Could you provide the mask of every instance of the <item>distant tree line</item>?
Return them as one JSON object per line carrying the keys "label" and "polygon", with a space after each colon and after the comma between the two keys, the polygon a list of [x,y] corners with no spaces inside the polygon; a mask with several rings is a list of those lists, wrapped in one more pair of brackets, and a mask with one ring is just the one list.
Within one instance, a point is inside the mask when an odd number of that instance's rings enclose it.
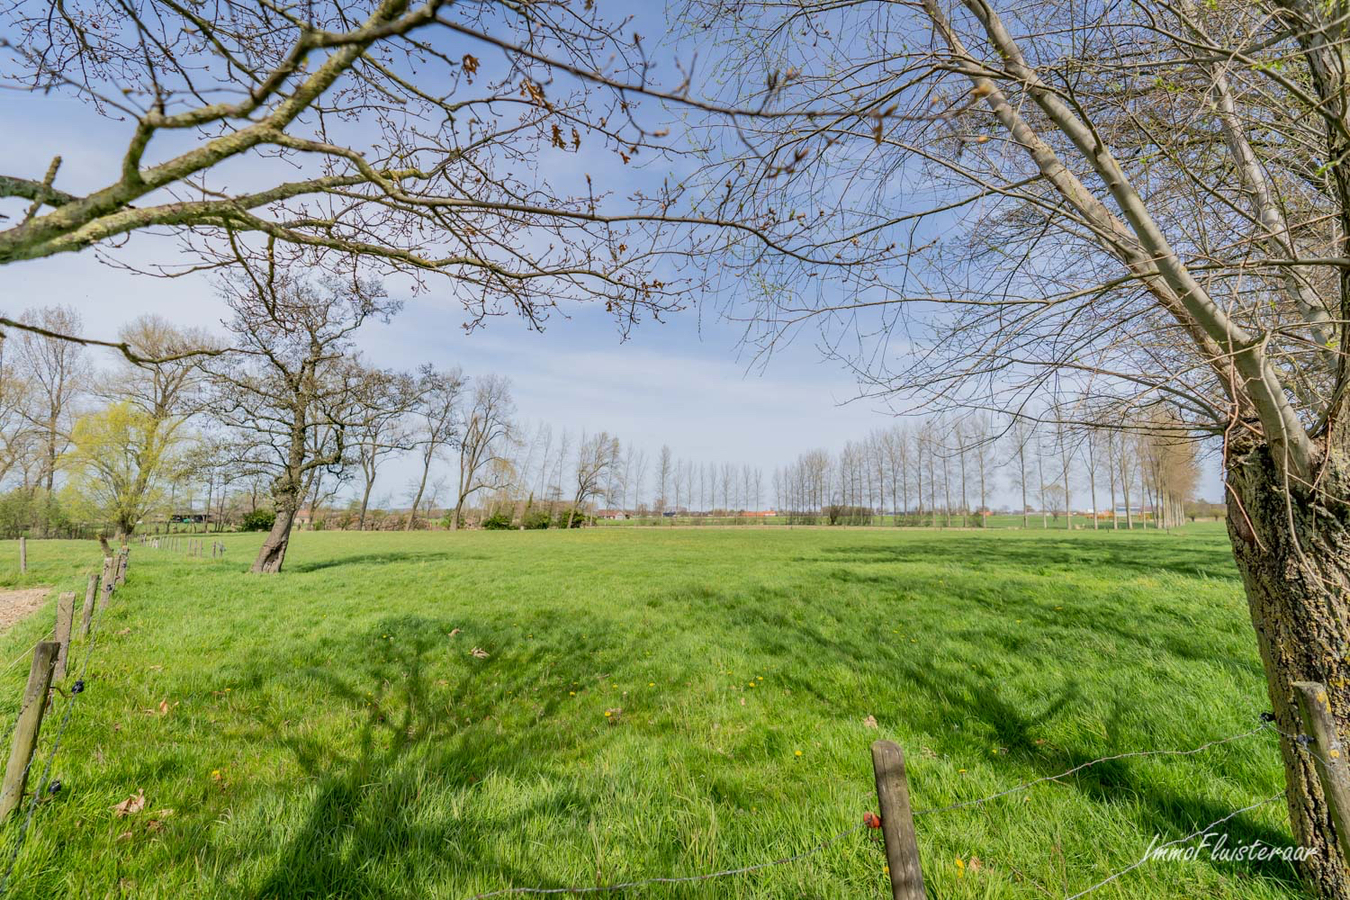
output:
{"label": "distant tree line", "polygon": [[[978,414],[893,424],[839,449],[807,451],[766,478],[761,466],[680,459],[665,445],[653,454],[604,431],[591,433],[518,422],[508,379],[424,365],[404,372],[368,365],[356,345],[357,330],[395,316],[400,308],[376,281],[352,277],[304,281],[265,261],[242,260],[218,285],[231,312],[222,334],[175,327],[155,317],[141,317],[122,328],[114,365],[95,369],[88,346],[43,335],[76,333],[82,328],[75,311],[60,306],[27,311],[23,320],[36,328],[12,332],[0,350],[0,533],[130,535],[138,529],[188,526],[219,529],[266,524],[268,535],[254,566],[260,571],[279,571],[294,527],[360,529],[577,527],[599,516],[659,520],[753,517],[785,524],[982,525],[1000,487],[1017,496],[1016,515],[1072,527],[1076,511],[1092,511],[1091,525],[1132,528],[1142,520],[1163,527],[1184,522],[1198,477],[1195,444],[1179,425],[1149,420],[1132,434],[1105,420],[1100,427]],[[409,458],[415,473],[398,494],[376,488],[389,461]]]}

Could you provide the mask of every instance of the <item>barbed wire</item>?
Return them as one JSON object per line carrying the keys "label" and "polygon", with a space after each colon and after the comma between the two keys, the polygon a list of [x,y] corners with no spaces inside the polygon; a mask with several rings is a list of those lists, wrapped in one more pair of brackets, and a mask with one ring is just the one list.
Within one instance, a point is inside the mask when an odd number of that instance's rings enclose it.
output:
{"label": "barbed wire", "polygon": [[802,853],[748,866],[717,871],[704,874],[673,877],[657,877],[599,886],[542,888],[536,887],[517,887],[500,889],[472,895],[464,900],[485,900],[489,898],[522,894],[537,895],[582,894],[618,891],[658,884],[681,884],[747,874],[769,868],[797,862],[815,855],[841,840],[868,827],[864,822],[837,833]]}
{"label": "barbed wire", "polygon": [[1102,757],[1082,763],[1060,773],[1035,779],[982,798],[957,802],[943,806],[912,811],[915,817],[937,814],[964,808],[979,806],[1000,798],[1023,791],[1040,784],[1062,779],[1101,763],[1125,759],[1155,756],[1185,756],[1194,755],[1218,746],[1242,740],[1267,730],[1267,723],[1263,722],[1256,727],[1243,733],[1209,741],[1194,748],[1181,750],[1151,750],[1126,752]]}
{"label": "barbed wire", "polygon": [[0,668],[0,674],[6,674],[19,662],[26,658],[29,658],[39,643],[45,639],[39,639],[25,651]]}
{"label": "barbed wire", "polygon": [[1158,851],[1190,841],[1206,835],[1214,828],[1244,813],[1257,809],[1285,796],[1285,790],[1250,805],[1234,811],[1194,832],[1185,836],[1163,844],[1151,847],[1140,859],[1088,888],[1066,897],[1065,900],[1077,900],[1112,882],[1148,862]]}
{"label": "barbed wire", "polygon": [[1262,722],[1265,728],[1286,739],[1305,753],[1317,760],[1328,768],[1334,768],[1334,764],[1311,746],[1315,743],[1314,737],[1303,734],[1292,734],[1285,732],[1277,727],[1272,720],[1266,720]]}

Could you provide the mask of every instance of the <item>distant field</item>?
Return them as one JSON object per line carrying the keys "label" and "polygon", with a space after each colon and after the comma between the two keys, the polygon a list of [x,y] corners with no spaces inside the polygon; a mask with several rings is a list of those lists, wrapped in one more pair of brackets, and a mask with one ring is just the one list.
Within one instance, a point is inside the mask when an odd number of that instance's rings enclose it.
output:
{"label": "distant field", "polygon": [[[10,882],[11,896],[461,898],[510,886],[581,886],[745,866],[804,851],[875,809],[868,744],[881,735],[905,747],[916,808],[978,798],[1106,754],[1191,747],[1249,730],[1268,704],[1241,591],[1219,525],[1179,532],[607,528],[571,532],[299,533],[281,577],[246,574],[258,535],[228,536],[224,562],[134,547],[130,578],[103,621],[88,676],[51,772],[64,790],[39,806]],[[1139,859],[1156,833],[1165,841],[1278,792],[1284,783],[1273,737],[1263,733],[1191,756],[1119,760],[979,806],[917,819],[930,898],[1067,897]],[[621,896],[661,898],[879,898],[887,895],[880,847],[857,833],[800,862],[714,882],[644,888]],[[1149,863],[1092,894],[1092,898],[1300,897],[1286,863],[1222,863]],[[79,590],[99,551],[94,543],[30,542],[31,583]],[[1,638],[0,727],[12,721],[28,663],[23,652],[50,626],[50,607]],[[1230,841],[1290,842],[1284,807],[1276,802],[1233,819]],[[44,766],[66,702],[58,696],[36,764]],[[16,546],[0,543],[0,583],[15,585]],[[110,807],[143,789],[144,811],[118,819]],[[19,828],[12,822],[0,834],[0,861],[7,861]]]}

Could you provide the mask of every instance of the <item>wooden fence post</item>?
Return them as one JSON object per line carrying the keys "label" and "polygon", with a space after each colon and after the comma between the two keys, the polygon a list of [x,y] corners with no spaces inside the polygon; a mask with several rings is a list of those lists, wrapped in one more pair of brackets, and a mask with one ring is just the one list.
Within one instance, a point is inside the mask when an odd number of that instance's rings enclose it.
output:
{"label": "wooden fence post", "polygon": [[29,676],[14,729],[14,736],[0,791],[0,822],[8,817],[22,802],[28,772],[48,698],[53,669],[59,648],[55,642],[40,642],[35,648]]}
{"label": "wooden fence post", "polygon": [[81,637],[87,637],[89,633],[98,585],[98,576],[94,573],[89,573],[86,591],[82,612],[81,625]]}
{"label": "wooden fence post", "polygon": [[113,580],[114,564],[113,558],[109,557],[105,558],[101,580],[101,587],[99,603],[99,609],[102,610],[107,606],[114,588]]}
{"label": "wooden fence post", "polygon": [[1314,762],[1324,796],[1327,801],[1330,815],[1335,826],[1343,861],[1350,861],[1350,760],[1347,760],[1346,749],[1340,740],[1330,707],[1328,691],[1323,684],[1312,682],[1299,682],[1293,684],[1304,727],[1304,733],[1312,737],[1314,742]]}
{"label": "wooden fence post", "polygon": [[59,681],[64,677],[66,670],[73,623],[75,600],[75,592],[62,592],[59,596],[56,611],[56,619],[54,633],[54,640],[59,646],[52,679]]}
{"label": "wooden fence post", "polygon": [[128,559],[128,552],[124,550],[117,556],[115,582],[116,587],[120,587],[124,584]]}
{"label": "wooden fence post", "polygon": [[19,548],[20,574],[27,574],[27,556],[26,537],[21,535],[19,538]]}
{"label": "wooden fence post", "polygon": [[920,861],[912,815],[903,752],[898,745],[891,741],[877,740],[871,747],[877,793],[893,900],[926,900]]}

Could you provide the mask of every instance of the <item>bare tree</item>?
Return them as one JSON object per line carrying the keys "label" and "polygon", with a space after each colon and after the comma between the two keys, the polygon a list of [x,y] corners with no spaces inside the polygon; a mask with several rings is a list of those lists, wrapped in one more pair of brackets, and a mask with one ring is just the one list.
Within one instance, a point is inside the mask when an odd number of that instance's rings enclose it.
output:
{"label": "bare tree", "polygon": [[989,509],[989,491],[994,487],[995,475],[995,453],[997,437],[992,420],[986,413],[978,413],[967,419],[965,433],[975,460],[980,498],[979,520],[982,527],[986,524]]}
{"label": "bare tree", "polygon": [[421,474],[411,498],[409,515],[403,530],[413,530],[434,461],[443,453],[456,447],[463,434],[460,408],[466,380],[458,368],[442,371],[426,365],[418,372],[413,413],[415,419],[414,444],[421,466]]}
{"label": "bare tree", "polygon": [[657,510],[658,514],[664,514],[669,503],[670,483],[673,473],[673,462],[671,450],[668,445],[663,445],[659,453],[657,473],[659,492],[657,500]]}
{"label": "bare tree", "polygon": [[476,378],[472,386],[472,395],[464,414],[459,450],[458,487],[450,524],[456,529],[462,526],[465,503],[479,491],[497,484],[495,464],[507,452],[514,433],[513,419],[514,409],[509,380],[499,376],[488,375]]}
{"label": "bare tree", "polygon": [[[418,448],[418,442],[409,420],[412,412],[419,402],[428,400],[415,379],[405,373],[379,369],[364,369],[357,374],[356,389],[352,397],[353,413],[349,436],[362,476],[362,488],[358,506],[357,529],[365,530],[370,499],[380,466],[388,457]],[[414,497],[412,505],[414,509],[421,500],[420,494]],[[425,467],[419,487],[425,487],[426,469]]]}
{"label": "bare tree", "polygon": [[603,431],[589,438],[583,436],[579,446],[576,467],[576,489],[566,525],[570,529],[574,523],[574,517],[578,509],[591,498],[601,494],[602,487],[620,460],[620,441]]}
{"label": "bare tree", "polygon": [[38,480],[41,487],[49,493],[53,490],[58,459],[68,444],[76,398],[87,388],[90,370],[81,345],[51,337],[50,333],[78,333],[81,329],[81,318],[71,307],[46,307],[26,311],[19,321],[30,329],[17,332],[16,362],[21,376],[27,382],[29,403],[26,414],[40,441]]}
{"label": "bare tree", "polygon": [[1028,466],[1028,454],[1036,451],[1036,433],[1031,423],[1025,419],[1018,417],[1012,420],[1007,431],[1007,441],[1010,446],[1010,463],[1014,466],[1012,474],[1013,485],[1020,490],[1020,503],[1023,528],[1029,528],[1029,503],[1028,492],[1031,484]]}
{"label": "bare tree", "polygon": [[347,462],[345,432],[355,380],[351,367],[342,365],[343,354],[351,351],[354,333],[370,318],[388,320],[400,306],[386,297],[379,283],[366,279],[329,277],[317,284],[298,279],[269,256],[260,263],[239,258],[239,268],[222,281],[222,291],[234,314],[226,325],[247,355],[219,358],[208,365],[215,387],[212,405],[215,417],[237,432],[253,436],[259,459],[272,473],[271,495],[277,519],[253,562],[252,571],[274,573],[282,569],[297,511],[321,470],[339,470]]}

